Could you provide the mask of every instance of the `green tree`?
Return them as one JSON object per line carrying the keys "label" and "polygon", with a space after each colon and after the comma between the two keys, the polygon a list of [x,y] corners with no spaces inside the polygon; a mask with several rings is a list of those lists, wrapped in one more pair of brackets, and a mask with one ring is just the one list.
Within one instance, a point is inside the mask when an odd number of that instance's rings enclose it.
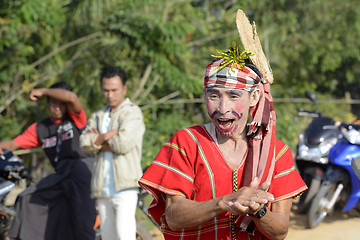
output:
{"label": "green tree", "polygon": [[[204,68],[217,48],[225,51],[233,41],[240,42],[235,22],[237,8],[243,9],[251,20],[255,21],[263,47],[272,67],[275,81],[272,87],[273,97],[303,97],[304,90],[319,91],[321,98],[340,97],[350,90],[354,97],[358,94],[359,64],[360,7],[357,0],[345,0],[342,5],[333,0],[294,1],[280,0],[248,1],[220,0],[216,1],[202,0],[90,0],[65,1],[61,0],[20,0],[12,1],[0,0],[0,95],[0,124],[5,127],[0,130],[0,139],[14,137],[32,122],[42,118],[47,114],[44,103],[33,104],[27,101],[28,92],[35,87],[48,86],[56,81],[63,80],[68,81],[79,95],[88,115],[103,105],[98,76],[102,67],[109,65],[118,65],[126,70],[129,80],[129,97],[142,107],[147,127],[144,144],[144,163],[151,161],[161,146],[176,130],[209,120],[203,106],[197,99],[202,99],[202,83]],[[300,105],[280,103],[275,103],[278,114],[278,136],[294,146],[303,121],[296,117],[296,109]],[[325,111],[341,115],[349,109],[336,107],[326,106]]]}

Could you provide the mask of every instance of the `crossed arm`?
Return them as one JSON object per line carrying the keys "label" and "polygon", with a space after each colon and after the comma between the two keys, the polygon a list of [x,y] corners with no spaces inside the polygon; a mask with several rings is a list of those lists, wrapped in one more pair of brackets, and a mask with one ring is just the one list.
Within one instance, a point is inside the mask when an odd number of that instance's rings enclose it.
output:
{"label": "crossed arm", "polygon": [[110,139],[118,133],[118,130],[114,129],[115,130],[111,130],[103,134],[100,134],[97,129],[93,128],[86,131],[84,134],[92,133],[97,134],[97,137],[94,143],[98,146],[101,146],[101,150],[99,151],[113,151],[110,146],[107,142]]}
{"label": "crossed arm", "polygon": [[[127,113],[120,116],[120,114],[114,114],[112,117],[111,130],[105,133],[101,133],[98,128],[103,123],[98,123],[96,119],[98,119],[100,115],[98,113],[94,113],[89,120],[86,128],[80,137],[81,147],[84,151],[90,153],[102,151],[110,151],[116,154],[125,154],[136,146],[137,143],[140,138],[145,130],[140,108],[136,113],[130,108],[131,114]],[[116,123],[121,122],[121,125]]]}
{"label": "crossed arm", "polygon": [[[256,177],[249,187],[242,187],[236,192],[211,200],[201,202],[197,202],[178,195],[167,195],[166,202],[166,208],[165,213],[166,219],[169,225],[173,230],[198,226],[212,219],[216,216],[226,211],[236,215],[254,214],[263,207],[263,205],[274,200],[272,195],[264,190],[269,187],[269,183],[265,183],[257,190],[258,180]],[[289,216],[292,202],[291,198],[277,202],[272,203],[272,211],[268,210],[266,215],[260,219],[252,217],[258,229],[266,236],[271,239],[284,239],[287,235],[289,223]]]}

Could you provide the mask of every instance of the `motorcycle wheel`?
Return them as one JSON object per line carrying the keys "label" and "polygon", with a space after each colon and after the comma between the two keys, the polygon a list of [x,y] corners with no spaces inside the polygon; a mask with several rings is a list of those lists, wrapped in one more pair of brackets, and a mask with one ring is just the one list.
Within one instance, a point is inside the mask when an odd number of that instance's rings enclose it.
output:
{"label": "motorcycle wheel", "polygon": [[314,228],[318,226],[325,218],[328,214],[332,212],[334,208],[334,206],[333,205],[331,209],[327,209],[327,206],[333,197],[338,184],[334,182],[321,186],[318,193],[313,200],[310,207],[308,214],[308,224],[309,228]]}
{"label": "motorcycle wheel", "polygon": [[321,180],[317,178],[314,178],[310,176],[306,176],[306,178],[304,178],[304,181],[308,187],[308,189],[305,193],[300,196],[299,201],[297,204],[297,213],[301,214],[305,214],[308,210],[313,199],[319,190],[319,189],[321,185]]}
{"label": "motorcycle wheel", "polygon": [[[136,232],[136,240],[152,240],[152,236],[145,226],[138,222],[137,221]],[[96,240],[101,240],[100,226],[100,224],[96,230]]]}

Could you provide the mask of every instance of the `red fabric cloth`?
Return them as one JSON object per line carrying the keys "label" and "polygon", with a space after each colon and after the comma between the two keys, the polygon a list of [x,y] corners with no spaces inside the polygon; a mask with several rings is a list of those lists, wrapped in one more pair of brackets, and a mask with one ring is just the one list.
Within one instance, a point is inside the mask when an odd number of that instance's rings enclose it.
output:
{"label": "red fabric cloth", "polygon": [[[37,134],[36,127],[37,123],[36,122],[29,126],[22,134],[21,134],[17,136],[14,140],[18,145],[20,148],[24,149],[28,149],[36,147],[40,147],[40,143]],[[86,126],[87,121],[87,117],[83,108],[80,113],[67,112],[74,122],[75,125],[80,129]]]}
{"label": "red fabric cloth", "polygon": [[[219,215],[212,220],[196,228],[183,229],[185,231],[171,231],[166,222],[164,215],[165,205],[164,194],[181,195],[189,199],[197,201],[204,201],[216,198],[233,192],[232,186],[232,171],[224,159],[222,154],[217,145],[203,125],[198,125],[178,132],[164,145],[155,159],[138,183],[149,192],[154,198],[149,208],[149,213],[159,225],[164,233],[165,239],[230,239],[231,234],[230,225],[230,214],[227,212]],[[289,198],[296,196],[306,189],[306,186],[294,167],[291,152],[287,145],[276,139],[276,149],[275,154],[276,160],[274,169],[272,182],[269,192],[273,194],[276,201]],[[243,162],[238,171],[238,185],[241,187],[243,183],[243,170],[245,165]],[[241,232],[237,231],[237,239],[248,239],[248,232]],[[267,239],[255,230],[255,236],[249,235],[251,239]],[[217,238],[215,236],[217,231]]]}
{"label": "red fabric cloth", "polygon": [[245,67],[241,70],[235,63],[231,70],[231,64],[229,64],[225,67],[219,69],[220,65],[225,61],[223,60],[219,60],[211,63],[206,66],[204,77],[204,87],[216,87],[239,88],[250,88],[260,85],[261,80],[257,74],[249,67]]}

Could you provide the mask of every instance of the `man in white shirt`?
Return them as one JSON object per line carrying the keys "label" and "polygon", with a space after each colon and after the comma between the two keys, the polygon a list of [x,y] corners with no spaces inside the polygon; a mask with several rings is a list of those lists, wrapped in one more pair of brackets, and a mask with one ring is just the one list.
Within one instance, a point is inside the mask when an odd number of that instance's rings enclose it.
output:
{"label": "man in white shirt", "polygon": [[140,165],[143,135],[145,130],[141,109],[127,98],[125,96],[127,89],[125,85],[126,79],[125,74],[121,68],[115,67],[106,67],[102,72],[100,77],[103,94],[107,104],[104,108],[92,114],[90,119],[84,132],[80,137],[81,147],[85,152],[91,153],[95,153],[96,159],[92,181],[92,197],[96,198],[99,209],[101,226],[101,236],[103,240],[115,240],[124,239],[131,240],[136,238],[136,227],[135,212],[137,204],[138,192],[138,181],[142,174],[142,170]]}

